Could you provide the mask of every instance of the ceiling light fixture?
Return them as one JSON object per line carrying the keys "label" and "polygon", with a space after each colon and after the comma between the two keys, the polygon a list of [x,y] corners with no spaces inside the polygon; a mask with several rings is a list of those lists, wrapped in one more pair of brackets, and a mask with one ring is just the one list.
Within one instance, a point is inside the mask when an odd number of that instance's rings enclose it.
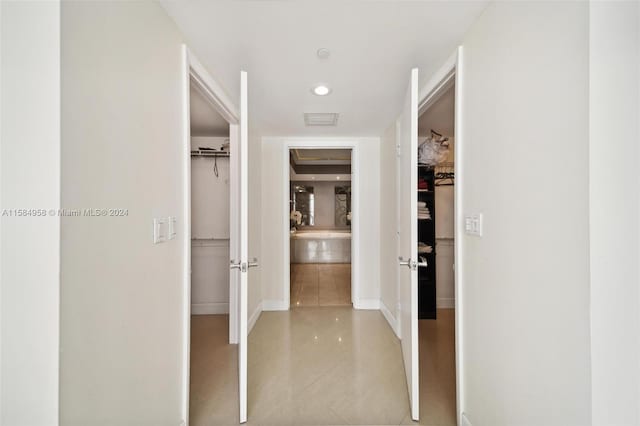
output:
{"label": "ceiling light fixture", "polygon": [[331,89],[326,85],[322,84],[319,84],[312,88],[312,93],[318,96],[325,96],[331,93]]}
{"label": "ceiling light fixture", "polygon": [[330,53],[329,49],[325,48],[321,48],[317,50],[317,57],[321,59],[325,59],[329,58],[330,54]]}

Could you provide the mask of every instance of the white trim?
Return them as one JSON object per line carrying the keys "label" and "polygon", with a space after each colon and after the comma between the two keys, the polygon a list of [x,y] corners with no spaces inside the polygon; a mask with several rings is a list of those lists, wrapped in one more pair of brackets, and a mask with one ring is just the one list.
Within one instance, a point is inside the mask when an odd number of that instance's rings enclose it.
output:
{"label": "white trim", "polygon": [[191,304],[191,315],[210,315],[229,314],[229,302],[212,302],[210,303],[195,303]]}
{"label": "white trim", "polygon": [[399,340],[401,338],[400,331],[398,327],[398,323],[396,318],[391,312],[384,302],[380,300],[380,309],[385,318],[394,332],[396,336],[397,336]]}
{"label": "white trim", "polygon": [[280,300],[263,300],[262,303],[262,310],[265,311],[285,311],[289,310],[289,304],[284,301]]}
{"label": "white trim", "polygon": [[183,359],[182,388],[182,418],[185,424],[189,424],[189,394],[190,372],[190,346],[191,304],[191,181],[190,132],[190,88],[189,65],[189,53],[187,47],[182,45],[182,108],[183,139],[182,144],[183,190],[183,224],[182,229],[185,231],[181,234],[184,255],[182,292],[183,296],[183,339],[182,344],[183,348],[182,355]]}
{"label": "white trim", "polygon": [[463,426],[472,426],[471,422],[469,420],[464,412],[460,414],[461,422],[460,420],[460,425]]}
{"label": "white trim", "polygon": [[420,91],[418,99],[418,116],[422,115],[427,109],[445,93],[447,89],[451,87],[455,81],[456,67],[458,56],[458,51],[456,50],[446,61],[442,66],[430,79],[427,83]]}
{"label": "white trim", "polygon": [[379,302],[376,298],[377,308],[362,308],[357,306],[364,306],[359,299],[360,285],[360,275],[359,271],[360,263],[360,215],[360,168],[359,143],[366,142],[369,138],[286,138],[276,138],[283,141],[282,155],[284,167],[282,181],[283,195],[282,204],[284,208],[282,227],[285,243],[283,249],[283,298],[284,304],[289,310],[290,302],[290,248],[289,239],[290,235],[289,222],[289,176],[290,172],[289,155],[290,149],[325,149],[329,148],[338,149],[351,149],[352,153],[351,167],[352,173],[351,183],[352,189],[352,198],[351,253],[351,282],[352,302],[355,309],[379,309]]}
{"label": "white trim", "polygon": [[464,120],[463,110],[464,102],[463,94],[464,78],[463,46],[459,46],[457,50],[455,85],[455,129],[456,141],[454,145],[454,173],[456,181],[454,188],[454,213],[455,217],[454,228],[454,268],[455,326],[456,382],[456,395],[458,419],[459,423],[466,421],[471,426],[469,421],[463,413],[465,406],[464,398],[466,387],[464,367],[463,324],[464,317],[463,292],[464,287],[463,226],[463,190],[465,186],[464,175],[463,150],[465,142],[464,128],[463,124]]}
{"label": "white trim", "polygon": [[[190,343],[191,308],[191,159],[190,152],[191,148],[190,129],[190,82],[194,81],[199,89],[217,110],[230,124],[230,131],[233,131],[233,125],[237,125],[239,118],[238,110],[223,89],[209,74],[206,69],[189,50],[187,46],[182,44],[182,68],[181,82],[182,86],[181,107],[182,135],[182,166],[183,170],[182,183],[183,198],[182,215],[182,227],[184,231],[180,236],[183,249],[182,282],[183,311],[182,326],[182,363],[183,367],[182,382],[182,417],[184,424],[189,424]],[[230,306],[230,324],[237,324],[231,318],[238,315],[238,308],[235,302],[233,289],[230,289]],[[234,334],[230,332],[230,338]]]}
{"label": "white trim", "polygon": [[455,308],[455,298],[437,298],[436,301],[436,305],[437,309],[451,309]]}
{"label": "white trim", "polygon": [[249,316],[248,323],[248,333],[251,333],[252,330],[260,316],[263,310],[262,307],[262,303],[258,303],[253,313]]}
{"label": "white trim", "polygon": [[380,310],[381,306],[381,302],[380,299],[360,299],[356,301],[354,301],[353,305],[354,309],[361,310]]}
{"label": "white trim", "polygon": [[188,61],[190,69],[190,78],[196,85],[199,90],[212,105],[217,112],[230,124],[238,124],[240,115],[236,107],[229,97],[225,90],[212,78],[206,69],[194,55],[189,50],[186,45],[182,45],[187,49]]}
{"label": "white trim", "polygon": [[452,78],[455,82],[455,132],[456,138],[454,146],[454,170],[456,182],[454,189],[454,197],[455,201],[454,212],[455,220],[454,224],[455,280],[455,345],[456,367],[456,405],[458,424],[463,425],[471,425],[463,414],[465,389],[464,372],[463,321],[464,281],[464,270],[463,247],[464,239],[462,223],[463,223],[463,204],[464,172],[463,157],[465,140],[463,122],[464,99],[463,94],[464,75],[463,62],[463,47],[459,46],[422,89],[419,98],[419,114],[423,113],[447,88],[451,87]]}

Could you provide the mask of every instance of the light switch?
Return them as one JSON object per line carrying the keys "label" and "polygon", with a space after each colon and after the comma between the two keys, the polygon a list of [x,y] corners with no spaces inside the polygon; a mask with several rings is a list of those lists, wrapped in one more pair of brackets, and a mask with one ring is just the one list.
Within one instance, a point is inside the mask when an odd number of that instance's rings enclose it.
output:
{"label": "light switch", "polygon": [[177,221],[175,216],[174,218],[173,216],[168,218],[168,239],[171,240],[175,239],[176,235],[176,225]]}
{"label": "light switch", "polygon": [[167,237],[167,222],[166,218],[154,218],[153,223],[153,240],[154,244],[157,244],[166,241]]}

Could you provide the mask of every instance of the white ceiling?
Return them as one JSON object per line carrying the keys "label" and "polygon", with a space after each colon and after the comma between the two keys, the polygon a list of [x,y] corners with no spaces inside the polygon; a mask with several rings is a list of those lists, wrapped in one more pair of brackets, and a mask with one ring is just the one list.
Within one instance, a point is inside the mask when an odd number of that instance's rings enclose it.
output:
{"label": "white ceiling", "polygon": [[[246,70],[249,74],[249,117],[252,131],[265,135],[289,136],[294,135],[380,135],[395,119],[400,111],[412,67],[419,66],[423,83],[439,67],[461,41],[464,34],[486,6],[487,0],[453,1],[307,1],[160,0],[162,4],[181,29],[191,49],[219,83],[225,87],[234,100],[239,98],[239,70]],[[340,116],[337,127],[304,127],[303,116],[304,112],[339,112]],[[309,91],[318,82],[327,83],[333,91],[328,97],[317,97]],[[328,48],[331,52],[330,59],[321,60],[315,55],[318,48]]]}
{"label": "white ceiling", "polygon": [[190,89],[190,127],[192,136],[229,136],[229,124],[215,109],[211,104],[191,82]]}

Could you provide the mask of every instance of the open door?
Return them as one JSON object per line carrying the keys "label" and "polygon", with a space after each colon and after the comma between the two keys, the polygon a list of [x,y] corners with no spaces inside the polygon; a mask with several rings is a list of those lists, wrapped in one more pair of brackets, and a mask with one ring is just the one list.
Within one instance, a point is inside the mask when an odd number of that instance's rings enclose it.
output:
{"label": "open door", "polygon": [[240,122],[238,132],[238,162],[235,176],[239,177],[238,194],[237,198],[239,205],[239,246],[236,252],[239,257],[231,261],[232,274],[237,274],[237,290],[238,316],[237,320],[238,340],[239,397],[239,419],[241,423],[247,422],[247,357],[248,317],[248,272],[249,268],[257,266],[257,258],[249,262],[248,247],[249,243],[248,232],[248,100],[247,73],[241,70]]}
{"label": "open door", "polygon": [[402,114],[399,118],[399,139],[398,143],[400,159],[399,186],[400,190],[399,239],[399,269],[400,284],[399,288],[401,328],[401,344],[411,409],[412,420],[419,420],[419,369],[418,334],[418,273],[417,269],[423,262],[418,261],[417,242],[418,224],[417,206],[418,112],[418,69],[414,68],[411,72],[410,82],[404,103]]}

